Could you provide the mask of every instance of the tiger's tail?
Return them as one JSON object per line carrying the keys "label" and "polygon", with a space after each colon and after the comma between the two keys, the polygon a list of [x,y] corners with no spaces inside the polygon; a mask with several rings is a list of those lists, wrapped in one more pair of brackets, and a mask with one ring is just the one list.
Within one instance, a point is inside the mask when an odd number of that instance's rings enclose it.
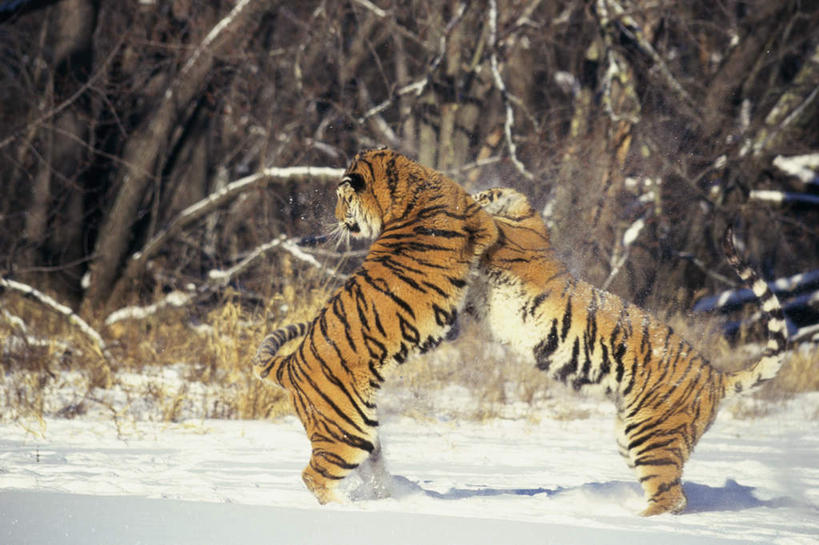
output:
{"label": "tiger's tail", "polygon": [[775,377],[784,362],[784,358],[788,344],[788,336],[784,312],[778,299],[764,280],[760,278],[754,270],[741,260],[735,248],[733,237],[733,230],[730,225],[726,230],[723,240],[723,247],[727,261],[759,300],[764,320],[767,322],[768,340],[761,358],[748,369],[726,374],[726,395],[730,395],[751,389]]}
{"label": "tiger's tail", "polygon": [[276,330],[266,336],[259,346],[255,355],[252,360],[257,372],[260,379],[266,378],[270,372],[284,357],[277,355],[278,350],[286,343],[296,338],[306,334],[310,326],[310,322],[301,322],[283,327]]}

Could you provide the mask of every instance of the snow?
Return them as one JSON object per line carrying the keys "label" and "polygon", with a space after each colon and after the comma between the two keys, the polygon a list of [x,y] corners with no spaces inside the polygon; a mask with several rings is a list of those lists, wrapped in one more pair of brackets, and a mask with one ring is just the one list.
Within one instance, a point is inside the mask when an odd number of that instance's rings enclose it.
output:
{"label": "snow", "polygon": [[81,544],[422,543],[429,545],[440,543],[744,543],[807,544],[819,541],[819,394],[812,393],[769,406],[768,415],[750,420],[733,418],[731,410],[723,410],[712,429],[704,436],[687,466],[683,484],[690,502],[686,513],[644,519],[635,515],[642,505],[641,489],[616,451],[613,436],[613,409],[603,400],[583,419],[497,419],[484,422],[454,419],[413,419],[392,412],[382,419],[381,434],[393,497],[375,500],[357,474],[343,483],[351,501],[319,507],[299,478],[309,455],[309,445],[299,422],[293,416],[275,421],[188,420],[177,424],[105,417],[103,413],[89,413],[79,418],[0,423],[0,544]]}

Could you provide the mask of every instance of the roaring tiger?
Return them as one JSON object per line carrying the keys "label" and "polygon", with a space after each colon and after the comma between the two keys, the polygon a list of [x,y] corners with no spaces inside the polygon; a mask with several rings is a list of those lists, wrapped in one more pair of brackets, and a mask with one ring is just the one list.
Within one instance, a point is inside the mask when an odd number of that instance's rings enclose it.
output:
{"label": "roaring tiger", "polygon": [[643,309],[573,277],[551,248],[547,227],[523,194],[508,188],[495,188],[473,196],[495,218],[499,231],[498,242],[483,256],[476,280],[471,280],[466,310],[485,324],[497,341],[503,342],[557,380],[578,390],[598,386],[614,400],[617,411],[616,428],[619,451],[636,472],[648,506],[640,513],[645,516],[682,511],[687,503],[681,484],[682,470],[696,443],[715,418],[720,399],[750,389],[774,377],[782,365],[787,343],[786,325],[780,302],[755,272],[738,259],[730,227],[723,240],[727,261],[760,300],[768,325],[768,341],[763,355],[751,368],[737,372],[723,372],[715,368],[685,340]]}
{"label": "roaring tiger", "polygon": [[[320,503],[337,500],[336,485],[363,461],[379,455],[375,395],[390,367],[414,353],[424,352],[437,346],[452,327],[465,302],[468,278],[478,265],[479,258],[498,239],[494,220],[461,187],[441,174],[391,150],[372,150],[359,153],[347,168],[338,187],[335,214],[340,235],[375,238],[361,266],[333,294],[311,322],[272,333],[262,341],[253,360],[258,378],[271,380],[289,392],[292,404],[306,431],[312,447],[312,456],[301,476]],[[283,357],[276,354],[282,342],[300,335],[306,335],[292,353]]]}

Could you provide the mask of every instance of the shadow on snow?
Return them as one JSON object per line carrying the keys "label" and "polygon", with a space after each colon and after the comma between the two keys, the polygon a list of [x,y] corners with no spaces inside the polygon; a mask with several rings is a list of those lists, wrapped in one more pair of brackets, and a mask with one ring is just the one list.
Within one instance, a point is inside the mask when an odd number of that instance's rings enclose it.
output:
{"label": "shadow on snow", "polygon": [[[452,488],[444,492],[424,488],[422,483],[417,483],[400,476],[393,476],[393,482],[399,496],[419,493],[436,499],[447,500],[461,500],[475,497],[520,496],[540,496],[554,498],[577,492],[587,496],[594,496],[603,501],[619,502],[625,497],[642,497],[642,491],[637,482],[615,481],[584,484],[576,487],[542,488],[496,488],[476,486],[468,488]],[[738,511],[760,507],[779,508],[799,506],[800,502],[788,497],[779,497],[768,500],[760,499],[754,495],[755,487],[741,485],[732,479],[727,479],[723,486],[716,487],[686,481],[683,486],[689,503],[683,514],[692,513],[730,511]]]}

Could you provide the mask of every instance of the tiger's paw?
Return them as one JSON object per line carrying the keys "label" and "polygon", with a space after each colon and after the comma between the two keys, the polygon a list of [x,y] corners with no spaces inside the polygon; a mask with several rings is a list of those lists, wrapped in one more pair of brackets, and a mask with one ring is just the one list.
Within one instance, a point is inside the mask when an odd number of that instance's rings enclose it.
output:
{"label": "tiger's paw", "polygon": [[658,515],[666,513],[679,514],[684,511],[687,505],[687,499],[681,491],[678,495],[668,495],[655,499],[649,500],[648,505],[643,511],[638,514],[645,517]]}
{"label": "tiger's paw", "polygon": [[309,467],[302,473],[302,479],[306,486],[313,494],[316,498],[320,505],[324,505],[331,502],[339,503],[343,503],[343,499],[338,495],[334,487],[327,486],[324,478],[316,477]]}

